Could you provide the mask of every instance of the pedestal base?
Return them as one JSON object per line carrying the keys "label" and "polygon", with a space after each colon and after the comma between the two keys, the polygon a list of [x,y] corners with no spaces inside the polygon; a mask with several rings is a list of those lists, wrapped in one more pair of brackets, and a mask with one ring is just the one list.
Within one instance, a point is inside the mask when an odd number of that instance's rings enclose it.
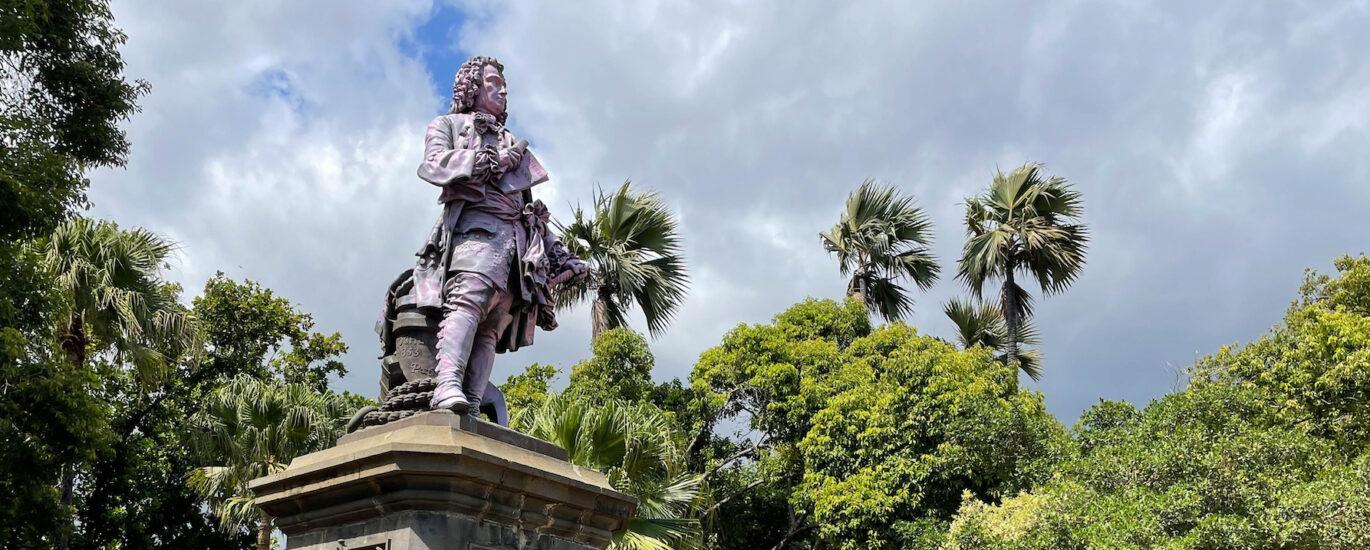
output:
{"label": "pedestal base", "polygon": [[635,499],[612,489],[603,474],[566,463],[564,449],[483,421],[442,411],[434,411],[344,436],[334,448],[296,458],[286,470],[251,482],[259,506],[275,518],[277,527],[287,535],[287,550],[586,550],[606,547],[615,531],[623,528],[636,507]]}

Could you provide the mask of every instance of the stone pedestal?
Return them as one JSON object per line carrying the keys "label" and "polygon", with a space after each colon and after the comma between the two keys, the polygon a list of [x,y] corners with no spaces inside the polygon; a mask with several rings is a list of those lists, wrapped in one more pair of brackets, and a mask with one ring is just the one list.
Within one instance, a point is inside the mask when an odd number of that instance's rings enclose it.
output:
{"label": "stone pedestal", "polygon": [[259,506],[274,517],[289,550],[580,550],[604,548],[635,511],[636,500],[612,489],[603,474],[567,463],[565,449],[490,423],[444,411],[433,411],[343,436],[334,448],[296,458],[285,471],[250,482]]}

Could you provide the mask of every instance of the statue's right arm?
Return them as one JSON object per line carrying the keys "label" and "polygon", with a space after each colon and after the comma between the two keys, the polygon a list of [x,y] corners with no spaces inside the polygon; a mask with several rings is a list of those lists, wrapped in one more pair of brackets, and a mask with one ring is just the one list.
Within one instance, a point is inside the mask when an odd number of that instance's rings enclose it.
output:
{"label": "statue's right arm", "polygon": [[[450,117],[440,116],[428,125],[425,136],[424,159],[417,170],[420,178],[432,184],[446,187],[453,186],[470,186],[474,192],[480,192],[483,173],[489,169],[488,151],[463,147],[467,144],[464,137],[454,136],[460,128],[454,128]],[[455,138],[459,138],[460,143],[454,143]]]}

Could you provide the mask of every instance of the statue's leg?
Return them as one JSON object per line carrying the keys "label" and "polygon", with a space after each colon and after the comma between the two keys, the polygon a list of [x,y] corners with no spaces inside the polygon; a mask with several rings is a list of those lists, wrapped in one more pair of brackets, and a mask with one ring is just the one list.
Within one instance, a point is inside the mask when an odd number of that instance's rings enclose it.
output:
{"label": "statue's leg", "polygon": [[437,346],[437,383],[430,406],[435,409],[451,409],[460,413],[475,405],[466,399],[462,387],[473,345],[482,322],[486,316],[497,289],[483,276],[473,273],[457,272],[449,275],[444,289],[443,318],[439,328]]}
{"label": "statue's leg", "polygon": [[474,407],[478,407],[481,402],[494,366],[497,341],[512,320],[509,314],[513,299],[505,292],[497,290],[485,318],[478,330],[469,360],[464,383],[465,397]]}

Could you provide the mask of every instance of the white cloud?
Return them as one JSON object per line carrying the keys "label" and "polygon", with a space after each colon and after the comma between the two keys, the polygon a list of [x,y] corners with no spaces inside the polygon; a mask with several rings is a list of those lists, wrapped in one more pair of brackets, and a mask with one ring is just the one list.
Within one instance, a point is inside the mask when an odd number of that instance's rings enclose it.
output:
{"label": "white cloud", "polygon": [[[939,305],[963,290],[952,278],[961,240],[960,201],[986,184],[994,170],[1037,159],[1081,187],[1095,240],[1087,271],[1070,292],[1037,303],[1048,363],[1043,389],[1053,410],[1068,419],[1100,397],[1144,400],[1172,387],[1166,364],[1188,364],[1194,352],[1256,336],[1277,319],[1306,266],[1326,267],[1335,254],[1363,249],[1367,226],[1366,89],[1370,84],[1365,3],[1260,8],[1244,1],[1213,4],[1060,3],[1049,5],[919,5],[903,2],[826,3],[721,2],[462,3],[468,21],[455,36],[464,51],[495,55],[507,64],[513,129],[529,139],[554,178],[538,192],[562,216],[572,203],[588,204],[595,182],[611,188],[625,179],[656,189],[681,212],[695,289],[672,330],[654,344],[662,377],[685,376],[698,353],[739,322],[762,322],[803,296],[839,297],[845,285],[815,235],[832,224],[847,193],[867,176],[900,185],[933,215],[944,280],[918,299],[913,322],[932,334],[950,334]],[[433,191],[413,178],[423,126],[446,101],[433,91],[456,67],[430,75],[405,44],[420,38],[419,52],[449,38],[410,36],[431,11],[425,2],[292,2],[203,6],[193,3],[119,3],[114,12],[129,34],[128,73],[151,81],[155,89],[129,127],[135,150],[127,171],[100,172],[95,179],[97,213],[173,235],[186,246],[181,275],[192,290],[216,269],[260,280],[314,312],[322,330],[342,329],[352,347],[349,389],[371,391],[375,373],[370,325],[388,277],[404,268],[436,210]],[[525,353],[499,359],[497,378],[534,360],[568,366],[588,353],[588,313],[582,307]]]}

